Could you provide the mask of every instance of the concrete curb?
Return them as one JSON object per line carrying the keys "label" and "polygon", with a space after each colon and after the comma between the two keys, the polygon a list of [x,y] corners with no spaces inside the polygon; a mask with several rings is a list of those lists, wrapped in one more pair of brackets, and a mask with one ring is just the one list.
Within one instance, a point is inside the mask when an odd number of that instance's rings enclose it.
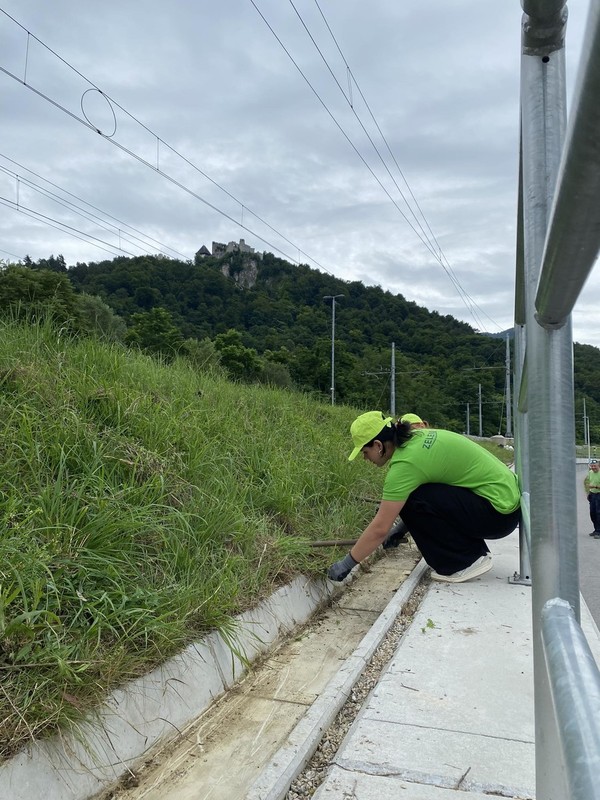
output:
{"label": "concrete curb", "polygon": [[405,604],[421,581],[429,566],[421,559],[351,656],[345,662],[318,698],[289,735],[287,743],[279,749],[254,782],[246,796],[246,800],[283,800],[292,782],[304,767],[315,751],[325,730],[329,727],[348,698],[353,687],[377,648],[388,632]]}
{"label": "concrete curb", "polygon": [[269,651],[282,638],[307,621],[317,611],[345,588],[326,579],[313,580],[300,576],[254,608],[236,618],[237,630],[234,640],[229,643],[218,633],[211,633],[150,673],[113,692],[99,710],[80,725],[76,731],[33,743],[0,767],[0,797],[12,800],[85,800],[114,785],[122,775],[135,765],[154,744],[171,739],[183,727],[197,717],[246,674],[248,662]]}

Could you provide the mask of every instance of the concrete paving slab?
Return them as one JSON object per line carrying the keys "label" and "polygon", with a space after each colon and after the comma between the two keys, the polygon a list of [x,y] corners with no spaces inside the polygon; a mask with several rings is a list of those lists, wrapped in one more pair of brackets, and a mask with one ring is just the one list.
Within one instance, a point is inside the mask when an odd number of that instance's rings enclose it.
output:
{"label": "concrete paving slab", "polygon": [[421,784],[408,781],[397,775],[384,776],[349,773],[335,766],[331,773],[329,781],[318,790],[313,796],[313,800],[383,800],[451,800],[461,800],[465,798],[469,800],[490,800],[490,794],[470,790],[466,796],[463,788],[457,789],[444,788],[430,784]]}
{"label": "concrete paving slab", "polygon": [[440,721],[440,728],[429,728],[376,721],[362,717],[353,729],[335,760],[336,765],[347,771],[377,775],[397,775],[411,782],[472,791],[509,797],[535,797],[535,743],[467,733],[446,727],[448,723]]}
{"label": "concrete paving slab", "polygon": [[[464,731],[532,741],[534,736],[530,588],[508,585],[498,577],[481,576],[480,583],[458,585],[450,590],[445,586],[439,589],[433,582],[413,621],[411,629],[373,693],[368,711],[370,718],[399,723],[434,727],[448,719],[453,729]],[[515,713],[515,702],[527,709],[527,713]]]}
{"label": "concrete paving slab", "polygon": [[[535,787],[535,761],[530,587],[507,583],[518,567],[518,537],[514,535],[490,544],[495,561],[491,572],[464,584],[432,583],[418,611],[389,664],[338,751],[335,761],[369,798],[373,777],[406,781],[410,784],[449,790],[514,797],[534,797]],[[332,771],[315,797],[336,796],[329,787]]]}

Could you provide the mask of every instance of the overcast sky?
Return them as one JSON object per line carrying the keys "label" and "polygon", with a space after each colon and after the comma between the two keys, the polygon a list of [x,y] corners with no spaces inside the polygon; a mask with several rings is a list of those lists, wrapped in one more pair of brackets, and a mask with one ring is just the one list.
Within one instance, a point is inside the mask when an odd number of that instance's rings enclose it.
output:
{"label": "overcast sky", "polygon": [[[0,260],[63,254],[68,265],[154,251],[190,260],[201,246],[244,238],[249,245],[369,285],[375,285],[492,333],[513,326],[517,186],[521,7],[519,0],[269,0],[107,0],[95,4],[63,0],[0,0],[0,194]],[[593,274],[573,315],[574,340],[600,346],[600,277]],[[566,50],[569,94],[574,83],[589,0],[570,0]],[[88,210],[86,219],[69,206]],[[80,122],[87,120],[101,135]]]}

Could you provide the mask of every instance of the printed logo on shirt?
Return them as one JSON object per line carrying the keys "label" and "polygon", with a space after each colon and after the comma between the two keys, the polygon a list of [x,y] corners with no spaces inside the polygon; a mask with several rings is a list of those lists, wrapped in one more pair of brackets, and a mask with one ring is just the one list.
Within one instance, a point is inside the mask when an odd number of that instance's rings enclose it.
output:
{"label": "printed logo on shirt", "polygon": [[425,449],[430,449],[434,443],[437,437],[437,431],[433,430],[427,433],[424,440],[422,447]]}

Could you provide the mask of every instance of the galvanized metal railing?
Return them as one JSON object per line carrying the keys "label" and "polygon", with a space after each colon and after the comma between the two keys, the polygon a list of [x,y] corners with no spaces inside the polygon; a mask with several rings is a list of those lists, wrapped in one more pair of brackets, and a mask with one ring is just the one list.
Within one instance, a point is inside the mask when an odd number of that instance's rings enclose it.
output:
{"label": "galvanized metal railing", "polygon": [[574,800],[588,800],[597,796],[600,773],[600,727],[598,723],[598,706],[600,702],[600,684],[597,666],[581,628],[576,620],[570,604],[556,597],[544,605],[541,617],[541,634],[553,705],[565,768],[568,797]]}
{"label": "galvanized metal railing", "polygon": [[[600,0],[591,0],[586,39],[568,131],[566,118],[565,43],[567,9],[565,0],[521,0],[523,11],[521,77],[521,154],[515,323],[515,371],[517,467],[523,492],[529,496],[530,518],[524,528],[530,530],[536,733],[536,800],[600,800],[600,675],[580,628],[576,496],[574,405],[571,313],[600,249]],[[536,454],[535,476],[530,466],[532,453]]]}

